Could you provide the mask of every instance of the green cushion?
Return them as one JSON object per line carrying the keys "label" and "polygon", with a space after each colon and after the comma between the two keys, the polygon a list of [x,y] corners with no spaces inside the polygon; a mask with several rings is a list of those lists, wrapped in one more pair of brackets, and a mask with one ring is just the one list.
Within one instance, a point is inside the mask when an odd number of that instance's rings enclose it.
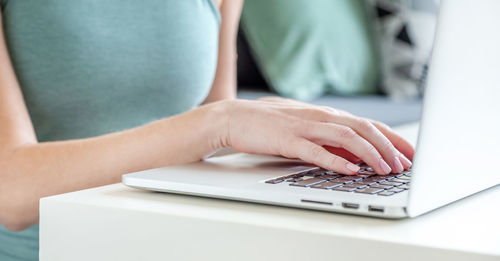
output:
{"label": "green cushion", "polygon": [[363,0],[316,0],[312,1],[296,0],[253,0],[246,1],[242,15],[242,26],[257,62],[265,77],[273,88],[281,95],[303,100],[310,100],[326,93],[341,94],[363,94],[376,92],[379,74],[378,61],[378,49],[375,43],[373,31],[369,22],[370,18]]}

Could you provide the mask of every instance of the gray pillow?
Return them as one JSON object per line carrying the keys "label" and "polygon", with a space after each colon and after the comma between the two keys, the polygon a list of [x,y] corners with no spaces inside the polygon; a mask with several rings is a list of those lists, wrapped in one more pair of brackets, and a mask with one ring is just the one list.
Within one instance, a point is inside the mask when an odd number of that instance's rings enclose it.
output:
{"label": "gray pillow", "polygon": [[429,61],[433,43],[439,2],[438,0],[367,0],[375,12],[374,19],[374,24],[377,32],[381,50],[382,86],[383,90],[389,95],[394,98],[411,98],[422,94],[427,72],[427,65]]}

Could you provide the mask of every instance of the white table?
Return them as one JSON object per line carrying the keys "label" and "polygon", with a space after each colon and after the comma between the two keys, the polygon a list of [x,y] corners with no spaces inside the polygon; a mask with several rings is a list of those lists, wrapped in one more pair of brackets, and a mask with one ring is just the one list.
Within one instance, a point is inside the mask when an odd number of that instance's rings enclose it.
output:
{"label": "white table", "polygon": [[416,260],[500,260],[500,186],[493,188],[414,219],[396,220],[386,220],[272,206],[144,191],[126,187],[120,184],[101,187],[44,198],[40,201],[40,261],[71,260],[248,260]]}

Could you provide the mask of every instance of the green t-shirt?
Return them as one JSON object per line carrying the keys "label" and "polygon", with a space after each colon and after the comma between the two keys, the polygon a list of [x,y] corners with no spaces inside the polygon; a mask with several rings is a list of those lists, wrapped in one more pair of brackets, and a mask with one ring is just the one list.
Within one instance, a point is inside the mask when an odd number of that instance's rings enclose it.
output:
{"label": "green t-shirt", "polygon": [[[146,1],[124,0],[4,0],[2,6],[3,28],[12,62],[39,141],[74,139],[95,136],[139,126],[155,120],[183,112],[199,105],[209,92],[216,71],[218,38],[220,15],[213,0],[150,0]],[[38,260],[38,225],[21,232],[9,232],[0,225],[0,260]]]}

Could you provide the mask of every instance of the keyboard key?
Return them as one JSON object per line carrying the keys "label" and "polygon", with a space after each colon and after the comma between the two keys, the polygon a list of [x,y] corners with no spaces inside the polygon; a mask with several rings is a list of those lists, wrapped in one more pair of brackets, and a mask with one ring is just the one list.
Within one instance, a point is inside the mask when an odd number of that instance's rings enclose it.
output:
{"label": "keyboard key", "polygon": [[327,181],[331,180],[331,178],[327,176],[317,176],[319,177],[314,177],[316,178]]}
{"label": "keyboard key", "polygon": [[304,175],[302,174],[292,174],[294,175],[290,175],[287,177],[294,179],[296,179],[304,177]]}
{"label": "keyboard key", "polygon": [[313,170],[308,172],[306,175],[311,176],[313,176],[322,175],[326,173],[326,170],[320,169],[316,170]]}
{"label": "keyboard key", "polygon": [[403,184],[405,185],[398,186],[398,188],[408,190],[410,188],[407,184]]}
{"label": "keyboard key", "polygon": [[353,181],[349,180],[336,179],[333,181],[337,182],[341,182],[345,184],[353,183]]}
{"label": "keyboard key", "polygon": [[278,178],[279,179],[274,179],[265,181],[265,183],[272,184],[277,184],[283,182],[283,180],[282,180]]}
{"label": "keyboard key", "polygon": [[307,187],[318,184],[324,182],[326,182],[327,181],[322,179],[316,178],[309,178],[311,179],[307,179],[294,183],[289,184],[292,186]]}
{"label": "keyboard key", "polygon": [[376,173],[372,170],[361,170],[360,169],[359,174],[364,175],[375,175]]}
{"label": "keyboard key", "polygon": [[370,188],[374,188],[383,189],[385,190],[393,188],[395,186],[390,185],[378,184],[373,184],[375,185],[371,185]]}
{"label": "keyboard key", "polygon": [[321,176],[321,178],[331,180],[337,179],[341,176],[337,175],[333,175],[327,174],[328,175]]}
{"label": "keyboard key", "polygon": [[356,188],[348,187],[335,187],[337,188],[333,188],[333,190],[338,191],[351,192],[356,190]]}
{"label": "keyboard key", "polygon": [[290,181],[294,179],[293,175],[288,175],[290,176],[285,176],[277,178],[275,179],[279,179],[286,182],[286,181]]}
{"label": "keyboard key", "polygon": [[396,179],[391,180],[391,182],[397,182],[405,184],[409,182],[411,180],[405,179],[396,178]]}
{"label": "keyboard key", "polygon": [[388,181],[380,182],[380,184],[385,185],[395,186],[399,186],[405,184],[405,183],[398,182],[394,182],[394,180],[390,180],[392,181]]}
{"label": "keyboard key", "polygon": [[396,193],[388,191],[384,191],[379,193],[376,195],[386,196],[390,196]]}
{"label": "keyboard key", "polygon": [[365,180],[369,181],[373,181],[377,182],[386,180],[388,178],[384,176],[374,176],[372,177],[366,178]]}
{"label": "keyboard key", "polygon": [[317,184],[312,186],[312,188],[325,189],[330,189],[343,186],[343,183],[332,182],[328,181],[329,182],[325,182]]}
{"label": "keyboard key", "polygon": [[369,187],[365,184],[363,184],[359,182],[356,182],[352,183],[344,185],[345,187],[360,188],[364,188]]}
{"label": "keyboard key", "polygon": [[355,191],[356,193],[373,194],[374,194],[384,191],[383,189],[373,188],[365,188],[363,189],[359,189]]}
{"label": "keyboard key", "polygon": [[394,193],[398,193],[404,191],[405,191],[405,189],[401,189],[396,187],[394,188],[387,190]]}
{"label": "keyboard key", "polygon": [[371,181],[363,180],[358,182],[356,183],[358,183],[366,185],[373,185],[378,183],[375,181]]}
{"label": "keyboard key", "polygon": [[347,184],[348,183],[350,183],[362,180],[362,178],[358,177],[345,177],[337,179],[336,178],[336,182],[343,182]]}

